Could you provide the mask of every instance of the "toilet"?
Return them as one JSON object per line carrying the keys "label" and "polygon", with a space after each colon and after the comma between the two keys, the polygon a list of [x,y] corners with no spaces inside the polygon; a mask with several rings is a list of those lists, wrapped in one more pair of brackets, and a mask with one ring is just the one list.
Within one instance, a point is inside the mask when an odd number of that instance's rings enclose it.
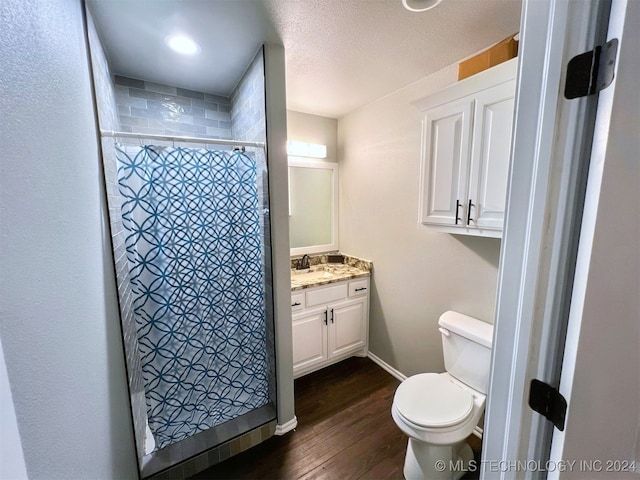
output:
{"label": "toilet", "polygon": [[[409,437],[403,473],[407,480],[440,478],[457,480],[463,475],[473,457],[472,449],[464,441],[475,429],[484,411],[490,370],[490,361],[493,331],[492,325],[460,313],[447,311],[438,319],[442,338],[446,373],[423,373],[412,376],[403,381],[396,391],[392,406],[392,416],[397,425]],[[458,467],[450,470],[451,465]]]}

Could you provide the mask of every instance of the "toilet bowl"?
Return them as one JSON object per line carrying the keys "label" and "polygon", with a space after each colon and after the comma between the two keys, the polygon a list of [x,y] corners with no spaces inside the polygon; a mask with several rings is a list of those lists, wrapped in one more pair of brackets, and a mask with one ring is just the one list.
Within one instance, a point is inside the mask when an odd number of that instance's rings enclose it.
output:
{"label": "toilet bowl", "polygon": [[463,475],[474,455],[465,440],[474,430],[484,411],[488,381],[493,330],[492,325],[456,312],[445,312],[440,318],[439,323],[442,336],[446,373],[424,373],[412,376],[403,381],[396,391],[392,406],[392,416],[397,425],[409,438],[404,467],[404,475],[407,480],[413,480],[437,478],[458,479]]}

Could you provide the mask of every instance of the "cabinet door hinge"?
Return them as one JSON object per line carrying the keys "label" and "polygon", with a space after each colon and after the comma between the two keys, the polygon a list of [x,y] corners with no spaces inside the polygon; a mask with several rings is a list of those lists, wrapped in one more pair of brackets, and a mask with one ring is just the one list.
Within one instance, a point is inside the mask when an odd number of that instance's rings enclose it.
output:
{"label": "cabinet door hinge", "polygon": [[567,69],[564,96],[568,99],[570,99],[592,95],[608,87],[613,81],[617,56],[618,40],[614,38],[604,45],[596,47],[592,50],[576,56],[571,59],[567,65]]}
{"label": "cabinet door hinge", "polygon": [[564,430],[567,406],[566,400],[557,389],[537,379],[533,379],[530,386],[529,405],[533,410],[541,414],[553,423],[555,427],[562,431]]}

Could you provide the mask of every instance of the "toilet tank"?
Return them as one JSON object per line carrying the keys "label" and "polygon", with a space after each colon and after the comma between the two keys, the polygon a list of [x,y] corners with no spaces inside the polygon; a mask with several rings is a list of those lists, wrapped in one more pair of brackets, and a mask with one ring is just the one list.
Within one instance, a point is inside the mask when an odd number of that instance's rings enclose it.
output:
{"label": "toilet tank", "polygon": [[479,392],[486,394],[488,386],[490,367],[490,362],[493,332],[493,325],[463,314],[451,311],[447,311],[440,316],[439,323],[442,336],[445,368],[449,374]]}

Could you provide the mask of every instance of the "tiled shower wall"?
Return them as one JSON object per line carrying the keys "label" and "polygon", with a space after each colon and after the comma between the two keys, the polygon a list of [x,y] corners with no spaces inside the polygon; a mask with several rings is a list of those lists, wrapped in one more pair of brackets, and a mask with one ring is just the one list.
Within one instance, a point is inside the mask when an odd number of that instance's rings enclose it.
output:
{"label": "tiled shower wall", "polygon": [[[266,108],[265,85],[264,52],[261,47],[231,96],[231,120],[234,139],[266,143]],[[265,149],[252,149],[257,166],[258,192],[260,204],[264,212],[262,216],[263,244],[263,266],[265,274],[265,305],[268,319],[273,326],[273,296],[272,273],[270,222],[269,210],[267,158]],[[275,379],[275,340],[273,328],[267,328],[268,351],[270,355],[270,378]],[[270,381],[270,399],[276,404],[275,384]]]}
{"label": "tiled shower wall", "polygon": [[[113,138],[103,138],[101,142],[101,146],[110,223],[111,238],[117,281],[122,330],[125,347],[125,355],[134,428],[134,433],[138,460],[144,456],[144,443],[147,414],[141,363],[138,348],[138,340],[133,307],[133,298],[125,247],[125,234],[121,217],[120,200],[117,184],[115,146]],[[98,117],[100,129],[107,130],[120,130],[115,96],[107,60],[90,12],[87,9],[87,26],[91,53],[92,69],[98,109]]]}
{"label": "tiled shower wall", "polygon": [[[264,75],[262,48],[234,91],[232,99],[120,76],[111,77],[107,60],[93,22],[88,11],[88,28],[100,129],[105,130],[118,130],[136,133],[219,138],[266,142]],[[117,184],[117,169],[114,138],[105,137],[101,142],[115,266],[117,277],[121,316],[138,458],[143,458],[146,420],[146,409],[144,388],[133,307],[133,301],[125,245],[125,234],[121,217],[120,197]],[[275,380],[275,343],[273,327],[273,313],[271,259],[266,160],[265,149],[247,148],[256,160],[258,172],[258,190],[260,202],[264,212],[262,225],[264,242],[263,259],[266,279],[265,294],[268,321],[267,338],[271,378]],[[251,431],[164,471],[157,478],[184,478],[270,437],[275,427],[275,421]],[[270,381],[270,397],[275,405],[276,398],[275,383]],[[193,146],[202,149],[201,143]]]}
{"label": "tiled shower wall", "polygon": [[116,75],[115,80],[115,93],[120,123],[122,131],[149,134],[208,137],[219,139],[232,139],[231,116],[231,103],[228,98]]}

